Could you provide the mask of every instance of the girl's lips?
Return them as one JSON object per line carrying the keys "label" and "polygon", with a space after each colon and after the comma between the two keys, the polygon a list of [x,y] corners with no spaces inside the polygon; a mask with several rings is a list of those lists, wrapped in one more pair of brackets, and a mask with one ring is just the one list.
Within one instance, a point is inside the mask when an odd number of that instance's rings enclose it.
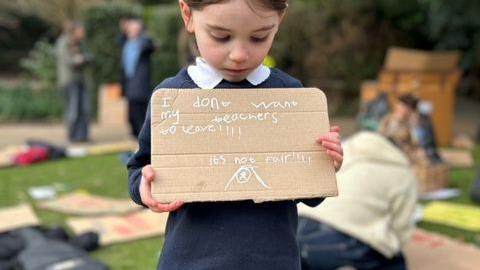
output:
{"label": "girl's lips", "polygon": [[247,71],[249,69],[225,69],[227,72],[239,74],[239,73],[243,73]]}

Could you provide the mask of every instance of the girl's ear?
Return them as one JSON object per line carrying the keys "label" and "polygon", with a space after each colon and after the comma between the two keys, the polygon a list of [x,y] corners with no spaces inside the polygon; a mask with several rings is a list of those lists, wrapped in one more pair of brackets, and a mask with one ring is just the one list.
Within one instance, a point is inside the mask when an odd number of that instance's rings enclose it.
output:
{"label": "girl's ear", "polygon": [[193,33],[194,31],[194,29],[192,21],[192,13],[190,8],[183,0],[179,0],[179,5],[181,13],[182,18],[184,22],[186,29],[189,33]]}

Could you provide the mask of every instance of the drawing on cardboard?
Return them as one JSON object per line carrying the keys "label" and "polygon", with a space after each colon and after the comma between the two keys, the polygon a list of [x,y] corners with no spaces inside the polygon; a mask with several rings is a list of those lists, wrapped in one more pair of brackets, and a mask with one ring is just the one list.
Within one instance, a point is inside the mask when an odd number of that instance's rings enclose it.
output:
{"label": "drawing on cardboard", "polygon": [[235,180],[235,182],[241,184],[245,184],[249,182],[253,176],[263,187],[267,189],[271,189],[263,180],[258,174],[255,170],[255,167],[251,165],[246,165],[240,167],[229,180],[226,185],[225,187],[225,191],[227,191],[231,183]]}

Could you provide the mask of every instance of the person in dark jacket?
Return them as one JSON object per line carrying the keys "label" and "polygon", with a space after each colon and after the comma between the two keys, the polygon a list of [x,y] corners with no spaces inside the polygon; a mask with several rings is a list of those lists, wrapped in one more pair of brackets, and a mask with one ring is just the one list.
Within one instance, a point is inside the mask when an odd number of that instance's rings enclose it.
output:
{"label": "person in dark jacket", "polygon": [[134,137],[138,138],[139,133],[145,120],[145,116],[152,91],[150,79],[150,71],[151,67],[150,58],[154,50],[154,47],[151,39],[144,30],[143,23],[137,19],[122,20],[120,25],[122,32],[121,43],[122,51],[121,84],[123,94],[128,102],[128,118],[131,129],[131,133]]}

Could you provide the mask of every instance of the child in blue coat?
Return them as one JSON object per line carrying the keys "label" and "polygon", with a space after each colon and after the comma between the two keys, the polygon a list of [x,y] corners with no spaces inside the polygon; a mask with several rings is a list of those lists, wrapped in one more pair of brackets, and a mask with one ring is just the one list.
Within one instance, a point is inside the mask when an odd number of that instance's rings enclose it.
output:
{"label": "child in blue coat", "polygon": [[[130,195],[136,203],[146,206],[156,212],[169,212],[164,245],[157,269],[200,269],[260,269],[291,270],[300,269],[300,258],[296,240],[297,220],[298,219],[296,201],[284,201],[268,202],[257,204],[252,201],[193,203],[184,204],[180,201],[164,204],[158,203],[152,198],[151,183],[154,178],[154,172],[150,164],[150,125],[151,121],[149,114],[139,136],[139,149],[128,162]],[[182,69],[176,76],[165,80],[156,88],[200,88],[205,89],[224,88],[299,88],[303,85],[296,79],[277,69],[271,69],[261,64],[263,59],[267,56],[288,6],[287,0],[179,0],[180,9],[187,31],[194,34],[201,57],[197,58],[196,64]],[[336,170],[341,167],[343,156],[338,127],[333,127],[330,132],[313,139],[326,148],[328,154],[332,157]],[[323,199],[301,200],[311,206],[318,205]]]}

